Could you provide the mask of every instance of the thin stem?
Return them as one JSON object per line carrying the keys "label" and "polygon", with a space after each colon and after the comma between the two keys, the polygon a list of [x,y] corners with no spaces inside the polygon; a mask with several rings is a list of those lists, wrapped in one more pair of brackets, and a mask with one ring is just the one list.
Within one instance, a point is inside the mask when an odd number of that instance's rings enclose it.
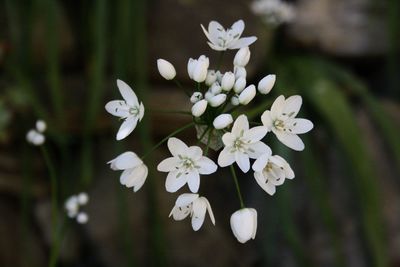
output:
{"label": "thin stem", "polygon": [[171,137],[174,136],[179,133],[195,125],[194,121],[176,130],[167,136],[158,143],[147,152],[141,159],[143,160],[148,156],[156,149],[160,146]]}
{"label": "thin stem", "polygon": [[52,246],[52,250],[50,256],[50,258],[48,266],[51,267],[55,267],[57,264],[57,262],[60,250],[61,245],[64,238],[67,227],[65,220],[65,216],[60,226],[57,235],[55,242]]}
{"label": "thin stem", "polygon": [[219,55],[217,67],[216,69],[219,70],[221,66],[223,58],[225,51],[221,51],[221,53]]}
{"label": "thin stem", "polygon": [[186,89],[185,89],[179,81],[179,79],[178,81],[175,77],[173,80],[178,87],[182,89],[185,93],[186,95],[190,97],[191,95],[191,93]]}
{"label": "thin stem", "polygon": [[212,136],[213,131],[212,128],[209,132],[207,143],[204,155],[207,156],[208,154],[210,144]]}
{"label": "thin stem", "polygon": [[234,181],[236,189],[240,203],[241,208],[245,208],[245,207],[241,193],[240,188],[236,174],[235,170],[233,165],[230,166],[231,171]]}
{"label": "thin stem", "polygon": [[174,114],[188,115],[192,116],[191,112],[187,111],[173,110],[169,110],[155,109],[151,109],[147,108],[148,111],[153,112],[163,113]]}
{"label": "thin stem", "polygon": [[209,127],[207,127],[198,140],[198,145],[210,129],[210,125]]}

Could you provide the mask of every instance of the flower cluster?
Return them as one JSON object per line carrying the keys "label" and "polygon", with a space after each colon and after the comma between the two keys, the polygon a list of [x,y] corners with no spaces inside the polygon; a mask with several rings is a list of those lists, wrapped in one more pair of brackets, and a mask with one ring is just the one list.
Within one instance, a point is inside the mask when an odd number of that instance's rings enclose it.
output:
{"label": "flower cluster", "polygon": [[71,218],[75,218],[78,223],[81,224],[85,224],[87,223],[89,218],[87,213],[80,210],[81,206],[83,206],[87,204],[89,200],[88,194],[84,192],[78,193],[80,194],[70,196],[65,202],[65,209],[68,217]]}
{"label": "flower cluster", "polygon": [[38,146],[44,144],[45,140],[44,132],[46,131],[47,125],[43,120],[38,120],[36,123],[36,128],[34,129],[29,130],[26,136],[27,142],[33,145]]}
{"label": "flower cluster", "polygon": [[295,17],[295,9],[293,5],[289,3],[285,2],[281,0],[255,0],[251,6],[252,11],[257,15],[261,16],[266,23],[273,26],[277,26],[284,23],[288,23],[293,21]]}
{"label": "flower cluster", "polygon": [[[233,233],[239,242],[243,243],[255,238],[257,227],[257,210],[245,207],[235,170],[235,164],[244,174],[252,170],[254,178],[263,190],[270,195],[274,194],[277,186],[282,185],[286,179],[293,179],[295,175],[287,161],[279,155],[274,155],[271,149],[263,140],[268,133],[273,133],[280,142],[293,150],[300,151],[304,149],[304,144],[298,135],[310,131],[313,127],[312,121],[296,117],[302,105],[302,97],[297,95],[286,98],[281,95],[273,103],[269,110],[265,110],[259,118],[259,122],[250,122],[243,107],[250,104],[257,96],[264,97],[270,93],[276,81],[276,76],[272,74],[267,75],[255,84],[248,83],[246,67],[250,59],[251,54],[249,46],[256,41],[256,37],[241,37],[245,26],[243,20],[238,20],[227,30],[214,20],[210,22],[207,30],[201,25],[212,49],[220,52],[222,57],[225,50],[239,49],[233,58],[233,69],[221,71],[220,62],[211,68],[210,59],[203,54],[196,59],[190,58],[187,65],[188,76],[194,83],[192,88],[183,88],[176,78],[176,71],[174,65],[164,59],[157,59],[157,67],[161,76],[167,80],[172,80],[187,93],[190,89],[188,100],[192,105],[190,112],[193,122],[175,131],[155,146],[150,152],[166,141],[171,157],[162,160],[157,166],[157,170],[166,173],[165,187],[167,192],[174,193],[187,186],[191,193],[183,193],[178,197],[170,214],[174,220],[182,220],[190,216],[193,230],[196,231],[200,229],[208,212],[211,221],[215,226],[215,220],[209,201],[205,197],[198,194],[203,175],[210,175],[216,172],[219,168],[230,167],[240,201],[240,209],[232,214],[230,222]],[[118,80],[117,85],[124,100],[115,100],[108,103],[105,108],[111,114],[124,120],[117,134],[117,140],[121,140],[130,134],[144,115],[144,107],[138,100],[132,89],[125,83]],[[149,171],[143,161],[148,154],[140,158],[133,152],[126,152],[109,162],[111,169],[123,171],[120,180],[121,184],[133,188],[135,192],[143,186]],[[198,145],[191,146],[174,136],[193,125],[197,131]],[[210,148],[218,153],[217,163],[207,156]]]}

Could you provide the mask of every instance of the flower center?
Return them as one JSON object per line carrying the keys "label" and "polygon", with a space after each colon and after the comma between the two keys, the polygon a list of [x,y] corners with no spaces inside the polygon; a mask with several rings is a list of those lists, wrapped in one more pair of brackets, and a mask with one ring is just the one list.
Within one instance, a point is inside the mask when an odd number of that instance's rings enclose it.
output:
{"label": "flower center", "polygon": [[233,146],[235,150],[244,150],[245,148],[245,143],[241,138],[237,138],[234,142]]}
{"label": "flower center", "polygon": [[285,126],[284,122],[282,120],[276,119],[278,120],[275,120],[273,124],[276,129],[279,130],[284,130]]}
{"label": "flower center", "polygon": [[138,107],[131,107],[129,110],[129,114],[134,115],[138,115],[139,111]]}

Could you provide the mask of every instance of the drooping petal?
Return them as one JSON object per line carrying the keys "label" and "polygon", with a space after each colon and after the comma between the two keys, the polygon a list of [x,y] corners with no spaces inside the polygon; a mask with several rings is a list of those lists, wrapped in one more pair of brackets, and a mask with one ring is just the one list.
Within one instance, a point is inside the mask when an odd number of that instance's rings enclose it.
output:
{"label": "drooping petal", "polygon": [[186,206],[190,204],[198,198],[199,196],[198,194],[188,193],[184,193],[178,197],[176,201],[175,206],[180,207]]}
{"label": "drooping petal", "polygon": [[122,96],[127,103],[131,106],[139,106],[138,100],[136,95],[130,86],[123,81],[118,79],[117,81],[117,85]]}
{"label": "drooping petal", "polygon": [[207,175],[216,172],[217,168],[218,168],[216,164],[210,159],[208,157],[202,156],[196,163],[196,165],[199,166],[198,172],[203,175]]}
{"label": "drooping petal", "polygon": [[[146,165],[143,164],[135,168],[134,176],[135,182],[131,185],[134,187],[132,191],[137,192],[144,184],[148,175],[148,169]],[[128,188],[130,184],[127,184]]]}
{"label": "drooping petal", "polygon": [[203,199],[205,201],[207,206],[207,210],[209,214],[211,220],[214,226],[215,224],[215,219],[211,206],[209,202],[205,197],[201,197],[201,199]]}
{"label": "drooping petal", "polygon": [[187,145],[179,139],[174,137],[169,138],[169,139],[167,144],[170,151],[173,156],[176,156],[185,154],[188,149]]}
{"label": "drooping petal", "polygon": [[108,164],[110,164],[111,169],[116,170],[123,170],[136,167],[137,166],[143,162],[140,159],[134,152],[129,151],[123,153],[114,159],[108,162]]}
{"label": "drooping petal", "polygon": [[243,138],[250,141],[252,143],[256,142],[264,138],[268,131],[268,128],[264,126],[256,126],[244,132]]}
{"label": "drooping petal", "polygon": [[235,158],[234,153],[232,153],[230,152],[231,148],[229,147],[225,147],[220,153],[218,159],[218,165],[221,167],[225,167],[230,165],[234,163],[235,162]]}
{"label": "drooping petal", "polygon": [[285,125],[287,127],[291,130],[290,132],[294,134],[302,134],[306,133],[312,129],[313,127],[313,123],[309,120],[300,118],[297,118],[290,120],[290,122],[286,122]]}
{"label": "drooping petal", "polygon": [[201,227],[204,221],[206,212],[207,210],[207,206],[206,202],[201,199],[203,198],[199,198],[193,202],[193,208],[192,206],[193,212],[192,219],[191,221],[193,230],[196,231],[198,231]]}
{"label": "drooping petal", "polygon": [[166,191],[172,193],[176,192],[178,190],[186,184],[187,180],[186,176],[183,174],[178,171],[180,170],[177,171],[169,172],[165,183]]}
{"label": "drooping petal", "polygon": [[130,116],[132,117],[128,117],[121,125],[118,131],[116,138],[116,140],[121,140],[127,137],[135,128],[137,124],[138,120],[139,119],[135,116]]}
{"label": "drooping petal", "polygon": [[245,173],[247,173],[249,171],[250,167],[250,163],[249,156],[246,154],[239,152],[235,152],[235,160],[241,170]]}
{"label": "drooping petal", "polygon": [[277,132],[274,132],[279,141],[290,148],[297,151],[301,151],[304,150],[304,146],[305,147],[303,142],[297,135],[293,134],[289,134],[284,132],[279,131],[275,131]]}
{"label": "drooping petal", "polygon": [[258,157],[254,163],[253,162],[252,169],[256,172],[261,172],[266,166],[271,155],[271,153],[267,153],[263,154],[259,157]]}
{"label": "drooping petal", "polygon": [[172,214],[174,220],[179,221],[185,219],[191,212],[191,204],[190,206],[186,206],[180,207],[174,206],[169,215],[169,218]]}
{"label": "drooping petal", "polygon": [[283,107],[284,109],[285,101],[285,97],[282,95],[280,95],[273,103],[271,107],[270,113],[272,120],[274,120],[279,117],[282,113]]}
{"label": "drooping petal", "polygon": [[115,100],[108,102],[105,106],[106,111],[114,116],[124,118],[129,116],[129,108],[131,107],[128,107],[125,101],[121,100]]}
{"label": "drooping petal", "polygon": [[290,118],[295,118],[298,113],[301,107],[302,103],[302,97],[298,95],[294,95],[292,96],[291,96],[285,100],[284,106],[282,110],[282,114],[285,116],[287,116]]}
{"label": "drooping petal", "polygon": [[161,162],[158,164],[157,169],[158,171],[163,172],[168,172],[176,170],[176,169],[178,166],[180,161],[179,158],[175,157],[170,157],[166,159],[165,159]]}
{"label": "drooping petal", "polygon": [[194,193],[197,193],[199,189],[200,183],[200,176],[198,172],[196,171],[192,171],[187,174],[187,181],[190,191]]}
{"label": "drooping petal", "polygon": [[249,37],[246,37],[238,39],[236,42],[232,43],[233,44],[229,46],[229,49],[239,49],[244,47],[249,46],[257,40],[257,37],[253,36]]}
{"label": "drooping petal", "polygon": [[273,153],[272,152],[268,145],[260,141],[248,145],[248,148],[247,153],[250,158],[257,158],[263,154],[267,153],[269,154]]}
{"label": "drooping petal", "polygon": [[247,117],[244,115],[240,115],[235,121],[232,128],[231,133],[236,136],[240,136],[243,133],[249,129],[249,125]]}

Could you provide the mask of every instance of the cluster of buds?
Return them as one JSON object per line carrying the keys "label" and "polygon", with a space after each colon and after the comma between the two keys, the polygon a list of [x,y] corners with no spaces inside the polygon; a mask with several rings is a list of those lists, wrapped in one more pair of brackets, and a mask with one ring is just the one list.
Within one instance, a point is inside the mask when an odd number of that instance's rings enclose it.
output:
{"label": "cluster of buds", "polygon": [[[165,138],[150,151],[141,157],[130,151],[124,153],[109,162],[111,169],[123,171],[120,180],[121,184],[133,188],[135,192],[144,184],[149,170],[143,161],[150,152],[166,141],[171,156],[158,163],[157,170],[166,173],[165,187],[167,192],[174,193],[187,185],[191,193],[183,193],[178,197],[170,214],[175,220],[182,220],[189,216],[192,220],[192,227],[195,232],[200,229],[208,212],[211,222],[215,225],[215,220],[210,203],[205,197],[198,194],[202,175],[210,175],[216,172],[219,168],[230,167],[240,201],[240,209],[232,214],[230,222],[233,234],[241,244],[255,238],[257,227],[257,211],[244,205],[234,167],[235,163],[244,174],[252,169],[254,178],[261,188],[270,195],[274,194],[277,186],[282,185],[286,179],[294,179],[294,173],[286,160],[278,155],[273,155],[272,150],[262,139],[271,131],[280,142],[294,150],[300,151],[304,149],[304,144],[298,135],[310,131],[313,127],[312,121],[296,117],[302,104],[302,98],[297,95],[288,97],[280,96],[273,102],[270,110],[265,110],[260,118],[261,123],[254,122],[258,125],[252,128],[245,111],[241,111],[241,107],[249,105],[256,96],[266,97],[275,85],[276,75],[270,74],[261,79],[257,84],[248,84],[246,67],[251,57],[249,45],[257,41],[256,37],[241,37],[245,26],[243,20],[238,20],[228,30],[215,21],[210,22],[207,30],[201,25],[212,49],[221,52],[221,58],[225,50],[238,49],[233,61],[233,70],[221,71],[219,62],[214,68],[210,68],[210,59],[203,54],[196,59],[190,58],[187,65],[187,72],[190,79],[194,81],[193,87],[183,88],[177,80],[175,66],[165,59],[158,59],[157,64],[160,75],[167,80],[174,80],[186,93],[190,90],[188,98],[192,105],[191,112],[193,122],[177,130]],[[112,100],[104,106],[108,112],[124,120],[117,134],[117,140],[124,138],[130,134],[144,115],[144,107],[132,89],[125,83],[118,80],[117,85],[124,100]],[[197,131],[197,138],[205,147],[204,152],[201,146],[190,146],[174,136],[193,125]],[[207,156],[209,147],[219,153],[217,163]],[[250,160],[255,160],[252,165]]]}
{"label": "cluster of buds", "polygon": [[68,217],[76,219],[76,221],[80,224],[85,224],[87,223],[89,218],[87,213],[83,211],[80,210],[82,206],[86,205],[89,201],[89,197],[87,193],[83,192],[79,193],[80,194],[70,196],[65,202],[65,209]]}
{"label": "cluster of buds", "polygon": [[44,132],[46,131],[47,127],[46,123],[42,120],[38,120],[36,123],[36,125],[35,129],[33,129],[29,130],[26,136],[27,142],[35,146],[39,146],[43,144],[44,144],[45,140]]}

